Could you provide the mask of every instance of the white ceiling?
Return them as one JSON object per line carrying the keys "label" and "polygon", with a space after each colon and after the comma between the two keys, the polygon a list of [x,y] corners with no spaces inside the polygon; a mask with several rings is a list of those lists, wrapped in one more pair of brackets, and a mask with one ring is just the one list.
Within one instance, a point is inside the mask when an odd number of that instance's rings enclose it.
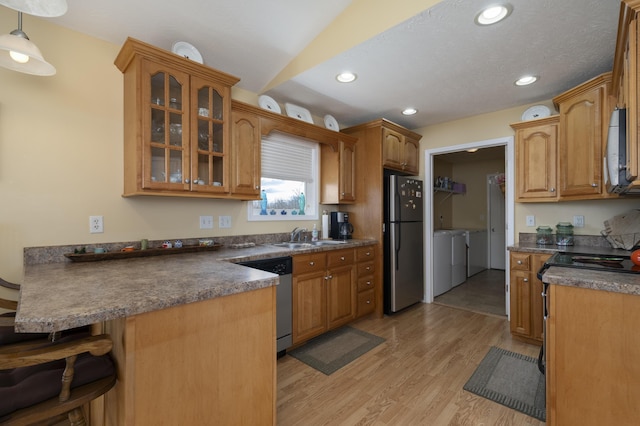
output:
{"label": "white ceiling", "polygon": [[[282,105],[289,102],[308,108],[317,117],[330,113],[344,126],[384,117],[412,129],[497,110],[546,100],[612,67],[620,0],[507,0],[514,8],[508,20],[489,27],[478,27],[472,22],[482,6],[497,3],[493,0],[445,0],[382,33],[339,53],[320,63],[311,65],[267,91],[274,80],[333,21],[353,3],[367,0],[180,0],[68,0],[69,9],[66,15],[50,20],[63,26],[120,45],[129,36],[169,50],[175,41],[187,41],[198,48],[206,64],[241,78],[237,86],[259,94],[268,94]],[[345,68],[355,71],[359,77],[352,85],[338,84],[333,77]],[[540,75],[539,83],[523,88],[514,86],[513,81],[524,74]],[[400,111],[405,106],[416,107],[420,112],[412,117],[401,116]]]}

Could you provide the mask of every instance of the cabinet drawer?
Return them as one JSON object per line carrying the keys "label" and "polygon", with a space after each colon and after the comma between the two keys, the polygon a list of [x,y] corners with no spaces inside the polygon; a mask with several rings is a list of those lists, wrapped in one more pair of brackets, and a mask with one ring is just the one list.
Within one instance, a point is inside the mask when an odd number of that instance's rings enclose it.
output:
{"label": "cabinet drawer", "polygon": [[293,256],[293,274],[299,274],[323,271],[326,269],[325,258],[325,253],[313,253],[311,254],[299,255]]}
{"label": "cabinet drawer", "polygon": [[357,292],[361,292],[374,289],[374,280],[373,276],[363,276],[365,277],[358,278],[357,285]]}
{"label": "cabinet drawer", "polygon": [[530,263],[531,255],[523,253],[511,253],[511,264],[510,266],[512,270],[523,270],[530,271]]}
{"label": "cabinet drawer", "polygon": [[365,291],[358,294],[357,307],[357,317],[373,312],[375,310],[375,306],[374,293],[373,289],[371,290]]}
{"label": "cabinet drawer", "polygon": [[356,261],[360,262],[361,261],[365,261],[369,259],[373,259],[375,256],[375,247],[373,246],[368,246],[364,247],[361,247],[356,249]]}
{"label": "cabinet drawer", "polygon": [[359,263],[357,266],[357,271],[358,277],[369,275],[373,274],[375,270],[375,263],[372,261],[368,262]]}
{"label": "cabinet drawer", "polygon": [[344,265],[353,264],[354,260],[354,249],[348,249],[346,250],[341,250],[331,251],[327,252],[327,267],[331,268],[332,267],[340,266]]}

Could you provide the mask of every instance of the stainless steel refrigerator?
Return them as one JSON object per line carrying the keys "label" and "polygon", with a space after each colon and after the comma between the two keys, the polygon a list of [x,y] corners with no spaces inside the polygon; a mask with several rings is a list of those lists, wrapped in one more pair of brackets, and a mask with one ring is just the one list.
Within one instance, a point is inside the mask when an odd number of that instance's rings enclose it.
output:
{"label": "stainless steel refrigerator", "polygon": [[423,182],[417,178],[395,175],[385,171],[384,256],[385,275],[384,288],[385,313],[394,313],[424,299],[424,287],[423,224]]}

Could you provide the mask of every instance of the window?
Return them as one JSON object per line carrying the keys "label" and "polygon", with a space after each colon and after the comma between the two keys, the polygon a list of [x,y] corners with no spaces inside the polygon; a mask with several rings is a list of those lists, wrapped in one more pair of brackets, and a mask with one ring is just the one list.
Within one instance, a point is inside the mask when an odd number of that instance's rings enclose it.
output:
{"label": "window", "polygon": [[261,200],[248,202],[248,221],[314,220],[318,218],[318,191],[319,149],[318,144],[284,134],[276,133],[263,138],[261,150]]}

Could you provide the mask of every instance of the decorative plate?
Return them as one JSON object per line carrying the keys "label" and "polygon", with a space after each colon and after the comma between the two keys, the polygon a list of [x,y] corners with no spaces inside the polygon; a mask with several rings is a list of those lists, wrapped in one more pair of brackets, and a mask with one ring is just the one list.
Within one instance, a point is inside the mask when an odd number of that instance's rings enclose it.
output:
{"label": "decorative plate", "polygon": [[178,55],[199,63],[203,65],[203,59],[200,53],[194,46],[189,43],[180,41],[173,44],[172,48],[172,52]]}
{"label": "decorative plate", "polygon": [[325,115],[324,118],[324,123],[326,128],[331,130],[338,131],[339,131],[339,125],[336,119],[331,115]]}
{"label": "decorative plate", "polygon": [[543,105],[534,105],[525,111],[522,116],[522,120],[525,121],[542,118],[549,117],[551,112],[549,108]]}
{"label": "decorative plate", "polygon": [[281,113],[281,109],[278,103],[272,98],[266,95],[261,95],[258,99],[258,103],[261,108],[280,114]]}
{"label": "decorative plate", "polygon": [[305,108],[289,103],[285,103],[285,109],[288,116],[294,118],[313,124],[313,120],[311,115],[309,111]]}

